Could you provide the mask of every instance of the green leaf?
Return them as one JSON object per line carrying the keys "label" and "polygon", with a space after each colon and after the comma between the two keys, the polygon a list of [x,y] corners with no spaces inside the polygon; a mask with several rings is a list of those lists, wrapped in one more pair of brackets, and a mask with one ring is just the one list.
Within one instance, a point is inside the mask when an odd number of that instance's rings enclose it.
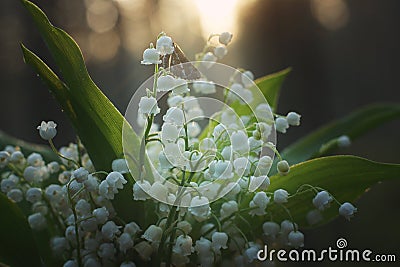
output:
{"label": "green leaf", "polygon": [[268,103],[271,107],[273,111],[277,110],[279,96],[281,87],[286,77],[290,72],[292,68],[287,68],[283,70],[257,79],[256,78],[255,82],[263,94]]}
{"label": "green leaf", "polygon": [[[295,164],[307,160],[311,158],[319,152],[321,146],[333,139],[343,135],[348,135],[352,141],[370,130],[379,126],[388,121],[400,118],[400,104],[380,104],[363,108],[345,117],[320,128],[295,142],[282,151],[281,156],[291,164]],[[329,152],[336,147],[332,147],[331,149],[324,152]]]}
{"label": "green leaf", "polygon": [[34,4],[28,1],[22,0],[23,3],[31,15],[35,23],[47,45],[57,65],[60,69],[62,76],[62,80],[36,56],[22,45],[25,61],[35,69],[50,87],[52,92],[60,103],[63,109],[67,114],[82,142],[85,146],[97,170],[109,170],[113,159],[121,157],[123,153],[122,146],[122,133],[123,117],[115,107],[93,82],[88,73],[80,50],[78,46],[75,42],[67,33],[51,24],[45,14]]}
{"label": "green leaf", "polygon": [[[306,214],[311,210],[315,209],[312,204],[312,200],[315,195],[314,191],[310,190],[294,195],[300,186],[307,184],[325,189],[335,197],[340,202],[354,202],[373,185],[381,181],[400,178],[400,164],[390,164],[374,162],[363,158],[352,156],[331,156],[311,160],[292,166],[289,174],[285,176],[275,175],[270,178],[271,184],[267,191],[272,192],[281,188],[287,190],[292,196],[284,206],[289,210],[295,221],[301,228],[310,227],[306,221]],[[271,215],[275,221],[280,221],[290,218],[283,208],[276,204],[271,204],[267,209],[268,214],[263,217],[255,217],[251,220],[253,225],[260,225],[264,221],[269,220]],[[330,208],[323,212],[324,219],[319,225],[328,222],[338,215],[339,204],[332,202]],[[247,202],[251,200],[247,199]]]}
{"label": "green leaf", "polygon": [[26,155],[28,155],[31,153],[36,152],[41,154],[46,161],[59,161],[59,159],[57,155],[49,148],[45,146],[40,145],[27,142],[24,141],[11,136],[0,130],[0,149],[2,149],[7,145],[17,146],[21,148],[22,152]]}
{"label": "green leaf", "polygon": [[34,241],[33,235],[26,219],[16,204],[11,202],[5,195],[0,193],[0,209],[1,213],[0,228],[0,261],[11,266],[42,266],[40,256]]}
{"label": "green leaf", "polygon": [[[114,159],[123,157],[122,136],[122,130],[124,124],[132,148],[138,148],[132,153],[136,160],[140,145],[140,141],[137,135],[129,126],[122,115],[94,83],[88,73],[80,49],[73,39],[64,31],[51,25],[45,14],[34,4],[25,0],[21,0],[29,12],[47,45],[57,65],[60,69],[62,76],[61,78],[53,71],[37,56],[21,44],[25,62],[31,66],[39,75],[49,88],[70,120],[86,149],[96,169],[107,171],[111,169],[111,164]],[[116,197],[114,201],[119,216],[127,221],[135,218],[140,225],[142,218],[132,211],[138,211],[142,213],[144,206],[142,202],[133,201],[132,194],[133,179],[128,173],[128,183]],[[148,169],[148,161],[146,157],[146,169]],[[136,173],[140,170],[130,169]]]}

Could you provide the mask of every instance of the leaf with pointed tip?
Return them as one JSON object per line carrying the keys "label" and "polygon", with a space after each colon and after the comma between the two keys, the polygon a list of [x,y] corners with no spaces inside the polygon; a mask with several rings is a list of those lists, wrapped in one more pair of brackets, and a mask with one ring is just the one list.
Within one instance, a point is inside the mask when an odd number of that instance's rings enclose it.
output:
{"label": "leaf with pointed tip", "polygon": [[31,15],[35,23],[47,45],[57,65],[60,69],[63,78],[60,78],[35,55],[22,45],[25,61],[35,69],[40,74],[42,79],[50,86],[51,90],[67,114],[82,142],[85,146],[97,170],[110,170],[112,160],[122,156],[122,133],[123,117],[110,101],[99,89],[93,82],[88,73],[80,50],[78,46],[75,42],[67,33],[51,24],[45,14],[34,4],[28,1],[24,0],[22,2]]}
{"label": "leaf with pointed tip", "polygon": [[[391,120],[398,119],[400,118],[400,104],[376,104],[358,110],[343,118],[326,125],[307,135],[286,148],[281,153],[282,157],[291,164],[295,164],[307,160],[311,158],[320,151],[321,146],[333,139],[343,135],[348,135],[352,141],[371,130]],[[335,147],[330,147],[332,148],[325,153],[332,151]]]}
{"label": "leaf with pointed tip", "polygon": [[[297,194],[296,191],[303,185],[309,185],[322,188],[326,190],[331,194],[340,202],[354,202],[368,189],[375,184],[382,181],[394,179],[400,179],[400,164],[390,164],[374,162],[363,158],[352,156],[342,156],[333,156],[314,159],[292,166],[290,172],[285,176],[275,175],[270,178],[271,184],[267,191],[272,193],[278,189],[283,189],[287,191],[292,195],[284,206],[289,210],[294,220],[301,228],[310,227],[306,220],[307,213],[315,208],[312,203],[312,200],[315,195],[315,191],[311,190],[307,190]],[[267,209],[268,214],[260,217],[256,216],[251,219],[253,225],[260,225],[271,218],[278,222],[286,219],[290,219],[285,209],[278,205],[272,202],[271,198],[271,202]],[[333,202],[330,208],[322,212],[323,220],[318,225],[326,223],[338,216],[338,204]],[[252,196],[249,196],[242,204],[242,208],[248,207],[248,204]]]}
{"label": "leaf with pointed tip", "polygon": [[[111,164],[114,159],[123,157],[122,138],[122,131],[125,119],[121,114],[89,77],[80,49],[73,39],[67,33],[51,24],[45,14],[34,4],[25,0],[21,0],[29,12],[47,45],[57,65],[60,69],[62,76],[59,76],[53,71],[37,56],[21,44],[25,62],[31,66],[39,75],[42,80],[46,83],[68,117],[86,149],[96,169],[107,171],[111,169]],[[140,222],[141,218],[131,211],[136,210],[143,210],[143,203],[132,200],[132,190],[133,178],[128,174],[128,183],[120,193],[116,195],[115,203],[119,216],[128,221],[135,218]],[[139,152],[140,140],[134,131],[125,123],[125,129],[129,135],[130,146],[137,149],[134,156]],[[148,162],[146,158],[145,166],[148,170]],[[138,169],[130,171],[137,173]]]}

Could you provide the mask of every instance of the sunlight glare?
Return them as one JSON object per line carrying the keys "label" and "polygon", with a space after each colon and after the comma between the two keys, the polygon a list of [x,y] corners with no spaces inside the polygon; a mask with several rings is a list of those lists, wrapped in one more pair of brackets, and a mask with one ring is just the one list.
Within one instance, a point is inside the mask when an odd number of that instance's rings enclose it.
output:
{"label": "sunlight glare", "polygon": [[219,33],[227,31],[235,34],[236,28],[236,13],[239,0],[192,0],[195,4],[198,10],[199,14],[200,21],[202,29],[202,35],[207,39],[211,33]]}

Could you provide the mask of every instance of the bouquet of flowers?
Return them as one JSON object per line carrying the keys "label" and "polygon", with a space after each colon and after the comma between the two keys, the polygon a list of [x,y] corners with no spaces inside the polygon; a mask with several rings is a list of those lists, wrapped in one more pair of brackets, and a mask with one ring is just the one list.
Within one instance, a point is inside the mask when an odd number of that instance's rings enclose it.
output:
{"label": "bouquet of flowers", "polygon": [[[43,121],[37,128],[41,137],[48,141],[50,149],[30,145],[11,138],[0,154],[1,182],[0,209],[6,216],[2,217],[0,261],[15,266],[157,266],[211,266],[231,264],[238,266],[266,265],[273,263],[259,257],[264,244],[275,248],[300,248],[304,246],[303,228],[319,226],[340,215],[349,221],[358,210],[352,203],[368,188],[380,180],[398,178],[400,165],[379,163],[349,155],[325,156],[339,147],[349,146],[354,138],[386,121],[400,116],[400,107],[396,105],[377,105],[365,108],[319,129],[279,152],[276,146],[276,133],[286,133],[290,127],[300,125],[300,115],[292,111],[284,115],[276,113],[280,87],[290,69],[254,80],[254,76],[250,70],[237,69],[218,63],[226,54],[233,35],[227,32],[211,35],[202,52],[196,55],[196,61],[190,62],[171,37],[162,32],[144,52],[141,64],[154,67],[154,74],[134,93],[124,117],[89,78],[79,47],[68,34],[52,25],[42,11],[31,2],[24,0],[24,5],[31,15],[62,73],[62,79],[46,65],[39,57],[22,45],[24,59],[42,78],[69,118],[79,138],[77,143],[57,149],[53,141],[57,133],[57,123]],[[21,250],[27,252],[22,258],[11,252]]]}

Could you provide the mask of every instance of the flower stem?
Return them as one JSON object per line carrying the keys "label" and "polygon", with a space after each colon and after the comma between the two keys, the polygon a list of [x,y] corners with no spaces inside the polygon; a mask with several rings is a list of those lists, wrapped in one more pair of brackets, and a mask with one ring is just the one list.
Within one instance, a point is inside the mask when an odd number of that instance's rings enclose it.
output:
{"label": "flower stem", "polygon": [[62,158],[68,161],[69,162],[71,162],[79,168],[80,166],[80,164],[74,160],[67,157],[63,155],[56,149],[52,140],[53,139],[50,139],[48,140],[52,150],[61,158]]}
{"label": "flower stem", "polygon": [[67,194],[71,207],[73,213],[74,221],[75,233],[77,245],[77,256],[78,266],[81,267],[83,266],[81,255],[80,246],[79,227],[78,226],[78,217],[75,209],[75,205],[73,199],[70,194],[70,186],[71,182],[75,179],[72,179],[67,185]]}

